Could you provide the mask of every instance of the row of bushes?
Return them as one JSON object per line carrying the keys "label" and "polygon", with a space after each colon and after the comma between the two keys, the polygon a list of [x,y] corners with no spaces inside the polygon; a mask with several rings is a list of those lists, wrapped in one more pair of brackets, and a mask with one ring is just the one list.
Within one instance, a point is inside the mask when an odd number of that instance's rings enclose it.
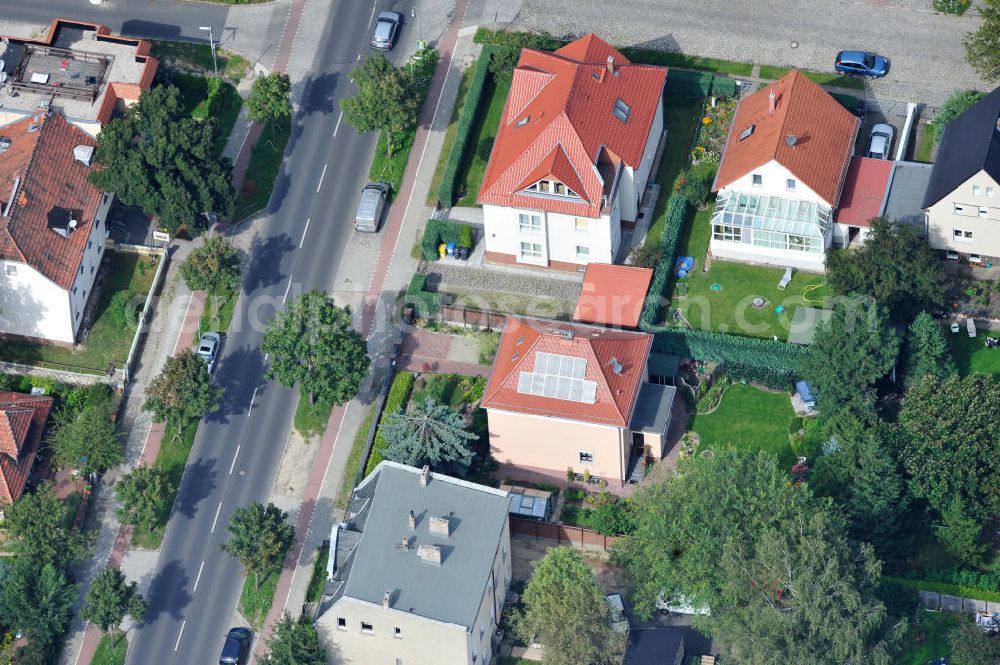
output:
{"label": "row of bushes", "polygon": [[700,360],[727,364],[727,372],[731,378],[752,380],[769,385],[770,381],[761,380],[768,376],[795,375],[800,360],[807,348],[778,341],[692,329],[677,328],[656,333],[653,345],[653,351]]}
{"label": "row of bushes", "polygon": [[770,366],[758,366],[739,361],[730,361],[725,364],[726,374],[732,381],[753,383],[780,390],[790,390],[794,387],[796,372],[790,369],[781,369]]}
{"label": "row of bushes", "polygon": [[[402,411],[408,402],[415,382],[415,375],[409,372],[400,372],[394,377],[393,382],[387,395],[381,422],[384,423],[386,418],[392,414]],[[383,459],[382,453],[388,445],[382,434],[382,424],[376,434],[365,472],[366,476],[372,472]]]}
{"label": "row of bushes", "polygon": [[920,591],[932,592],[961,597],[994,602],[1000,602],[1000,592],[992,591],[986,591],[954,584],[921,580],[914,580],[890,576],[883,576],[881,581],[900,587]]}
{"label": "row of bushes", "polygon": [[673,282],[673,270],[680,238],[684,225],[688,209],[687,198],[681,193],[675,193],[668,201],[664,231],[661,237],[661,252],[659,261],[655,268],[640,321],[641,327],[650,328],[657,326],[661,322],[662,303],[669,295]]}
{"label": "row of bushes", "polygon": [[[714,94],[725,97],[731,97],[735,95],[736,89],[736,81],[727,77],[719,76],[707,72],[691,71],[680,69],[670,69],[667,76],[666,85],[668,89],[681,90],[704,97]],[[644,50],[644,53],[654,54],[661,52]],[[657,61],[645,64],[659,64]]]}
{"label": "row of bushes", "polygon": [[421,243],[423,256],[427,261],[434,261],[439,259],[438,247],[442,243],[453,243],[458,247],[472,248],[474,239],[471,225],[440,219],[429,219],[425,226]]}
{"label": "row of bushes", "polygon": [[987,573],[953,568],[943,569],[916,571],[907,574],[907,579],[951,584],[967,588],[990,592],[1000,592],[1000,572],[991,572]]}
{"label": "row of bushes", "polygon": [[436,293],[432,293],[425,290],[427,276],[421,273],[416,273],[412,277],[404,298],[404,305],[412,305],[417,311],[417,318],[427,318],[440,310],[442,302],[441,294]]}
{"label": "row of bushes", "polygon": [[473,132],[473,128],[482,106],[484,98],[483,92],[489,72],[489,67],[493,54],[493,47],[485,46],[474,68],[463,109],[458,121],[455,139],[439,186],[438,199],[439,206],[450,207],[455,201],[455,189],[460,169]]}

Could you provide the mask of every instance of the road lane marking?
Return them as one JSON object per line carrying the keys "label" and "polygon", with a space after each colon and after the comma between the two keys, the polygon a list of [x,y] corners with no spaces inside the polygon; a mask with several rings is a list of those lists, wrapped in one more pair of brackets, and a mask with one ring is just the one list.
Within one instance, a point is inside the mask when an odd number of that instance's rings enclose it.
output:
{"label": "road lane marking", "polygon": [[220,501],[217,508],[211,529],[210,533],[214,533],[221,510],[222,502]]}
{"label": "road lane marking", "polygon": [[175,643],[174,652],[177,652],[182,635],[184,629],[186,625],[186,620],[182,621],[182,625],[176,641]]}
{"label": "road lane marking", "polygon": [[291,276],[289,279],[288,285],[284,294],[282,302],[283,304],[286,303],[287,299],[292,283]]}
{"label": "road lane marking", "polygon": [[200,565],[198,573],[192,591],[192,593],[196,592],[203,570],[205,563],[204,559]]}
{"label": "road lane marking", "polygon": [[[302,248],[304,243],[309,224],[311,220],[310,218],[307,218],[307,222],[306,222],[300,242],[299,248]],[[324,166],[324,174],[326,168]]]}
{"label": "road lane marking", "polygon": [[229,475],[232,475],[240,450],[240,444],[238,444],[236,451],[236,452],[232,461],[231,466],[229,471]]}
{"label": "road lane marking", "polygon": [[319,193],[323,183],[327,169],[328,164],[325,164],[322,171],[318,186],[317,187],[317,193]]}
{"label": "road lane marking", "polygon": [[360,61],[361,55],[361,53],[359,53],[356,58],[356,62]]}
{"label": "road lane marking", "polygon": [[[371,27],[372,23],[374,19],[376,10],[377,8],[377,2],[373,4],[372,12],[368,26],[370,29]],[[359,57],[360,59],[360,54]]]}
{"label": "road lane marking", "polygon": [[340,127],[343,116],[343,112],[341,111],[338,116],[338,119],[333,133],[333,137],[336,137]]}
{"label": "road lane marking", "polygon": [[254,403],[259,386],[255,388],[251,398],[247,416],[249,417],[251,415],[254,404]]}

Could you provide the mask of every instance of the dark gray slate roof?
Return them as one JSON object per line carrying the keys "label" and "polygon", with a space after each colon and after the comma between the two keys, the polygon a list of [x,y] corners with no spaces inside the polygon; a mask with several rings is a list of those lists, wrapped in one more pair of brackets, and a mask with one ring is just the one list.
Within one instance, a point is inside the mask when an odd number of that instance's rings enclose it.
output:
{"label": "dark gray slate roof", "polygon": [[931,164],[912,162],[899,161],[894,163],[890,186],[883,213],[886,218],[897,222],[924,225],[923,202],[933,168]]}
{"label": "dark gray slate roof", "polygon": [[676,355],[672,355],[655,352],[651,352],[647,362],[649,374],[661,376],[668,376],[672,378],[676,378],[680,362],[680,358]]}
{"label": "dark gray slate roof", "polygon": [[[433,473],[427,486],[420,485],[420,469],[383,461],[355,492],[364,503],[365,523],[353,525],[361,534],[342,592],[344,596],[381,605],[386,589],[392,592],[392,607],[434,620],[470,627],[474,622],[508,515],[510,498],[500,490]],[[430,517],[450,516],[451,536],[431,534],[429,530]],[[440,546],[442,562],[438,564],[423,561],[416,553],[420,545]],[[416,530],[408,528],[408,513],[412,510],[416,516]],[[411,536],[409,550],[401,546],[403,536]]]}
{"label": "dark gray slate roof", "polygon": [[635,432],[645,432],[662,434],[670,422],[673,401],[676,393],[676,387],[645,383],[641,386],[630,424],[630,429]]}
{"label": "dark gray slate roof", "polygon": [[677,653],[684,651],[685,631],[680,627],[658,627],[632,630],[629,635],[629,644],[624,661],[624,665],[674,665],[677,661]]}
{"label": "dark gray slate roof", "polygon": [[923,208],[928,208],[942,199],[980,170],[986,171],[995,181],[1000,182],[1000,129],[996,126],[1000,118],[1000,86],[948,124],[942,137],[927,190],[923,202]]}

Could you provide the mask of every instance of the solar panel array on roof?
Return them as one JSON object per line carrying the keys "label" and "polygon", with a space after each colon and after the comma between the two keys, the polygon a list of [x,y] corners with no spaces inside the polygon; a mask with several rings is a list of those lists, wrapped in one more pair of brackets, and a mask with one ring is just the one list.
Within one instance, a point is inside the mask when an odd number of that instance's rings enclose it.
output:
{"label": "solar panel array on roof", "polygon": [[593,404],[596,400],[597,382],[584,379],[587,361],[583,358],[540,352],[536,354],[534,372],[519,372],[518,389],[520,393]]}

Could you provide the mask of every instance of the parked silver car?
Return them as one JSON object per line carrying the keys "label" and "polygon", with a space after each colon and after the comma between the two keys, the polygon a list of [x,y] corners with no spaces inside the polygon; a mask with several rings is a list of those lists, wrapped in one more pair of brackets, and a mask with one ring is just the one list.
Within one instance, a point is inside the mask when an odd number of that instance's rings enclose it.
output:
{"label": "parked silver car", "polygon": [[890,152],[894,136],[894,129],[891,125],[885,124],[876,124],[872,129],[870,136],[870,145],[868,153],[868,158],[879,159],[891,159]]}
{"label": "parked silver car", "polygon": [[221,337],[219,333],[211,332],[206,332],[201,337],[196,352],[206,363],[208,373],[213,372],[221,342]]}
{"label": "parked silver car", "polygon": [[382,182],[368,183],[363,189],[354,219],[354,227],[356,231],[373,233],[378,231],[390,189],[389,184]]}

